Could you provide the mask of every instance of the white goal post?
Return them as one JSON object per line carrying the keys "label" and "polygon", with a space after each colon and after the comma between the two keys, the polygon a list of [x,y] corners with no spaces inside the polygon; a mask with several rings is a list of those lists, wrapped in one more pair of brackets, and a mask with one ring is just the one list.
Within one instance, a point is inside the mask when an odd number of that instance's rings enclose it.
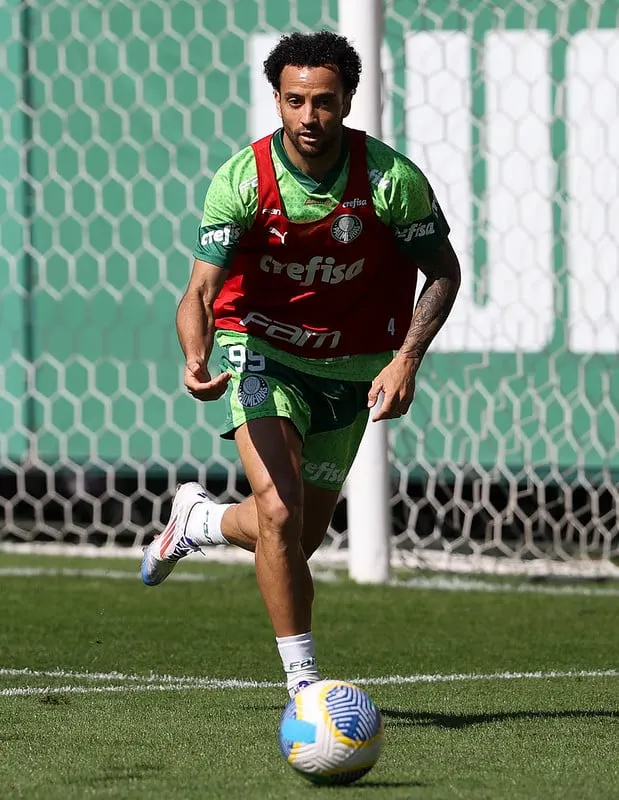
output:
{"label": "white goal post", "polygon": [[[391,525],[389,510],[389,469],[387,453],[387,423],[369,421],[358,454],[345,486],[348,527],[348,566],[350,577],[358,582],[379,583],[387,581],[390,577]],[[362,75],[347,123],[378,138],[382,137],[382,103],[383,89],[381,51],[383,35],[382,0],[338,0],[339,32],[350,40],[359,53],[363,64]]]}
{"label": "white goal post", "polygon": [[282,32],[331,29],[348,35],[363,55],[364,73],[349,122],[381,137],[422,167],[446,213],[464,277],[456,306],[421,367],[411,412],[393,423],[371,425],[316,563],[346,565],[355,581],[386,581],[398,568],[614,577],[619,549],[619,204],[616,181],[619,163],[619,31],[616,3],[567,0],[532,5],[522,0],[449,4],[441,0],[299,0],[295,2],[170,0],[40,3],[9,0],[0,13],[0,423],[0,546],[24,549],[45,544],[75,553],[136,553],[165,523],[176,481],[199,479],[224,502],[240,500],[248,490],[234,447],[219,438],[222,405],[196,404],[182,389],[180,353],[173,325],[175,308],[186,283],[199,212],[209,180],[222,161],[277,124],[261,61]]}

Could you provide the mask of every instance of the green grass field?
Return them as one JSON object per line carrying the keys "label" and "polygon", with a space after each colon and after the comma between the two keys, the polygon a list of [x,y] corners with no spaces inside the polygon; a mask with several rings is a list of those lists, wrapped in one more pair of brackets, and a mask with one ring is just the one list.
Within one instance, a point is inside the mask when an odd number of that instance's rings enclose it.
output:
{"label": "green grass field", "polygon": [[318,583],[314,629],[323,676],[362,680],[384,715],[387,739],[381,760],[365,779],[349,788],[327,789],[310,786],[283,762],[277,744],[277,726],[286,699],[274,640],[249,566],[221,566],[203,559],[181,564],[166,585],[148,589],[139,582],[137,563],[0,555],[0,799],[77,800],[84,798],[196,798],[313,798],[340,794],[346,798],[408,798],[470,800],[603,800],[619,797],[619,644],[618,629],[619,590],[612,585],[520,583],[463,584],[458,591],[396,586],[362,588],[342,579]]}

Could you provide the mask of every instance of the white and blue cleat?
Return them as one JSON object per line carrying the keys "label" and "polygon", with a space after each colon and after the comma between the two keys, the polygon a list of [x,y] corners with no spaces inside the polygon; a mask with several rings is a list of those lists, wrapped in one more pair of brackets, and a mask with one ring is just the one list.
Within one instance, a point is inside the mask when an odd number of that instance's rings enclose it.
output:
{"label": "white and blue cleat", "polygon": [[303,680],[289,689],[289,697],[292,698],[297,694],[303,689],[308,686],[315,681]]}
{"label": "white and blue cleat", "polygon": [[163,582],[171,572],[179,560],[193,552],[200,551],[200,546],[191,539],[186,533],[189,516],[193,508],[200,503],[211,502],[201,485],[195,482],[178,485],[176,494],[173,502],[169,521],[161,535],[154,539],[144,552],[141,565],[141,576],[143,583],[149,586],[154,586]]}

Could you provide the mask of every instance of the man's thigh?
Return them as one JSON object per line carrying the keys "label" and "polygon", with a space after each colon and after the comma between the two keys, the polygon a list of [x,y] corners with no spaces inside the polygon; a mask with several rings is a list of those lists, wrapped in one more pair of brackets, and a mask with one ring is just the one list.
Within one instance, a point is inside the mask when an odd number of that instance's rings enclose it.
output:
{"label": "man's thigh", "polygon": [[319,433],[309,433],[305,440],[302,451],[302,476],[305,483],[319,488],[336,492],[340,491],[349,472],[359,447],[368,420],[368,409],[363,410],[357,413],[352,423],[344,427]]}
{"label": "man's thigh", "polygon": [[318,434],[308,434],[302,450],[302,474],[304,485],[304,501],[302,545],[305,553],[308,558],[321,544],[326,534],[338,501],[342,486],[350,470],[363,435],[369,412],[364,411],[359,413],[354,423],[344,428]]}

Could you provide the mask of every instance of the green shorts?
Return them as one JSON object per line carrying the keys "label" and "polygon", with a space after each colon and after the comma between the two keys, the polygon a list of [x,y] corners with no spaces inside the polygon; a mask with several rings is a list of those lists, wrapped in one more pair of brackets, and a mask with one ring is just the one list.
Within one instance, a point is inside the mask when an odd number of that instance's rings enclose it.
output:
{"label": "green shorts", "polygon": [[296,428],[303,442],[303,480],[317,487],[339,491],[342,486],[355,458],[368,418],[367,398],[370,382],[343,381],[309,375],[249,349],[239,343],[221,346],[220,368],[232,375],[225,397],[227,414],[222,437],[228,439],[233,438],[235,430],[248,421],[268,417],[288,418]]}

